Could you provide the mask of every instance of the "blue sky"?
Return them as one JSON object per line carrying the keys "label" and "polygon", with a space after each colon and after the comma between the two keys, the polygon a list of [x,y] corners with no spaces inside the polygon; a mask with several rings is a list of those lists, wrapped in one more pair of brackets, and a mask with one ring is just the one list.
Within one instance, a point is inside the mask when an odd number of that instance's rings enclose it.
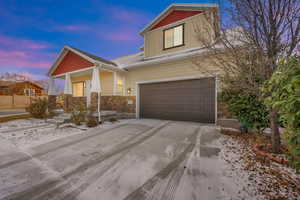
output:
{"label": "blue sky", "polygon": [[[120,1],[112,0],[108,1],[100,0],[0,0],[0,73],[7,72],[14,72],[21,73],[34,79],[45,79],[45,74],[58,54],[61,48],[65,45],[71,45],[99,56],[109,59],[130,54],[139,51],[139,47],[143,44],[143,38],[137,33],[158,14],[169,5],[175,2],[166,0],[139,1],[135,0],[127,1]],[[201,1],[176,1],[176,3],[200,3],[219,2],[219,0],[205,0]],[[221,7],[226,6],[222,2]]]}

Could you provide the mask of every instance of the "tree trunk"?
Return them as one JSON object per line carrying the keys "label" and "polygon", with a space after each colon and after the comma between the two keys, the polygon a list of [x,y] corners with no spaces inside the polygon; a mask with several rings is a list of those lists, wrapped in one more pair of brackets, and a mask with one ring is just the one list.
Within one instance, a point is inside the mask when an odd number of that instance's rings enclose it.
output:
{"label": "tree trunk", "polygon": [[278,122],[278,114],[276,109],[272,109],[270,115],[270,120],[272,132],[272,149],[273,153],[280,153],[281,142],[279,129]]}

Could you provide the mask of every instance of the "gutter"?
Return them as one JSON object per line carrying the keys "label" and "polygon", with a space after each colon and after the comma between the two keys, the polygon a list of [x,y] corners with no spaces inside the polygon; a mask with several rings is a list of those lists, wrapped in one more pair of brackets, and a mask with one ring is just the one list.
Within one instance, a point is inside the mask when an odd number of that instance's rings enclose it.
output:
{"label": "gutter", "polygon": [[147,66],[149,65],[165,63],[170,61],[174,61],[181,60],[185,58],[187,58],[193,56],[201,55],[203,53],[208,51],[205,50],[207,50],[206,48],[202,48],[198,50],[198,51],[186,53],[186,54],[171,56],[167,56],[160,58],[155,59],[155,58],[152,60],[146,60],[139,63],[136,63],[125,66],[122,66],[122,68],[127,69],[131,69],[143,66]]}

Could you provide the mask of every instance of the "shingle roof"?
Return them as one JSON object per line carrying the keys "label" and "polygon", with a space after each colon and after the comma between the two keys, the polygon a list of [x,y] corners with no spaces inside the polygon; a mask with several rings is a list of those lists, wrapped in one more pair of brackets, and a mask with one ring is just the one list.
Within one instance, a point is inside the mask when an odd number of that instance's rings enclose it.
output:
{"label": "shingle roof", "polygon": [[168,62],[172,60],[181,59],[187,58],[189,56],[200,55],[208,51],[208,49],[204,47],[198,47],[196,48],[192,48],[176,52],[174,52],[157,56],[145,58],[144,53],[145,52],[141,52],[127,56],[122,57],[114,59],[113,61],[117,63],[120,67],[124,69],[128,69],[134,67],[139,67],[156,63],[159,63]]}
{"label": "shingle roof", "polygon": [[87,52],[81,50],[77,48],[75,48],[71,46],[68,46],[71,48],[81,53],[82,54],[83,54],[88,57],[97,61],[103,62],[104,63],[112,65],[117,67],[117,64],[111,61],[98,56],[93,55]]}

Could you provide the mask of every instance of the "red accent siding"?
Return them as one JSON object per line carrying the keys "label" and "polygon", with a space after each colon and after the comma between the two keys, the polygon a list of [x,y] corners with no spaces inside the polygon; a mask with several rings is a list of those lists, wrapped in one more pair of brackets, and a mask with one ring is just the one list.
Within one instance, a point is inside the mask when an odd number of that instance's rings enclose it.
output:
{"label": "red accent siding", "polygon": [[196,15],[200,13],[202,13],[202,11],[188,11],[178,10],[174,10],[164,18],[157,24],[153,27],[150,29],[153,30],[160,27],[170,24],[183,19]]}
{"label": "red accent siding", "polygon": [[93,66],[93,63],[90,62],[80,56],[76,54],[71,51],[69,51],[65,56],[63,59],[52,74],[53,75],[57,75],[82,69],[87,68]]}

